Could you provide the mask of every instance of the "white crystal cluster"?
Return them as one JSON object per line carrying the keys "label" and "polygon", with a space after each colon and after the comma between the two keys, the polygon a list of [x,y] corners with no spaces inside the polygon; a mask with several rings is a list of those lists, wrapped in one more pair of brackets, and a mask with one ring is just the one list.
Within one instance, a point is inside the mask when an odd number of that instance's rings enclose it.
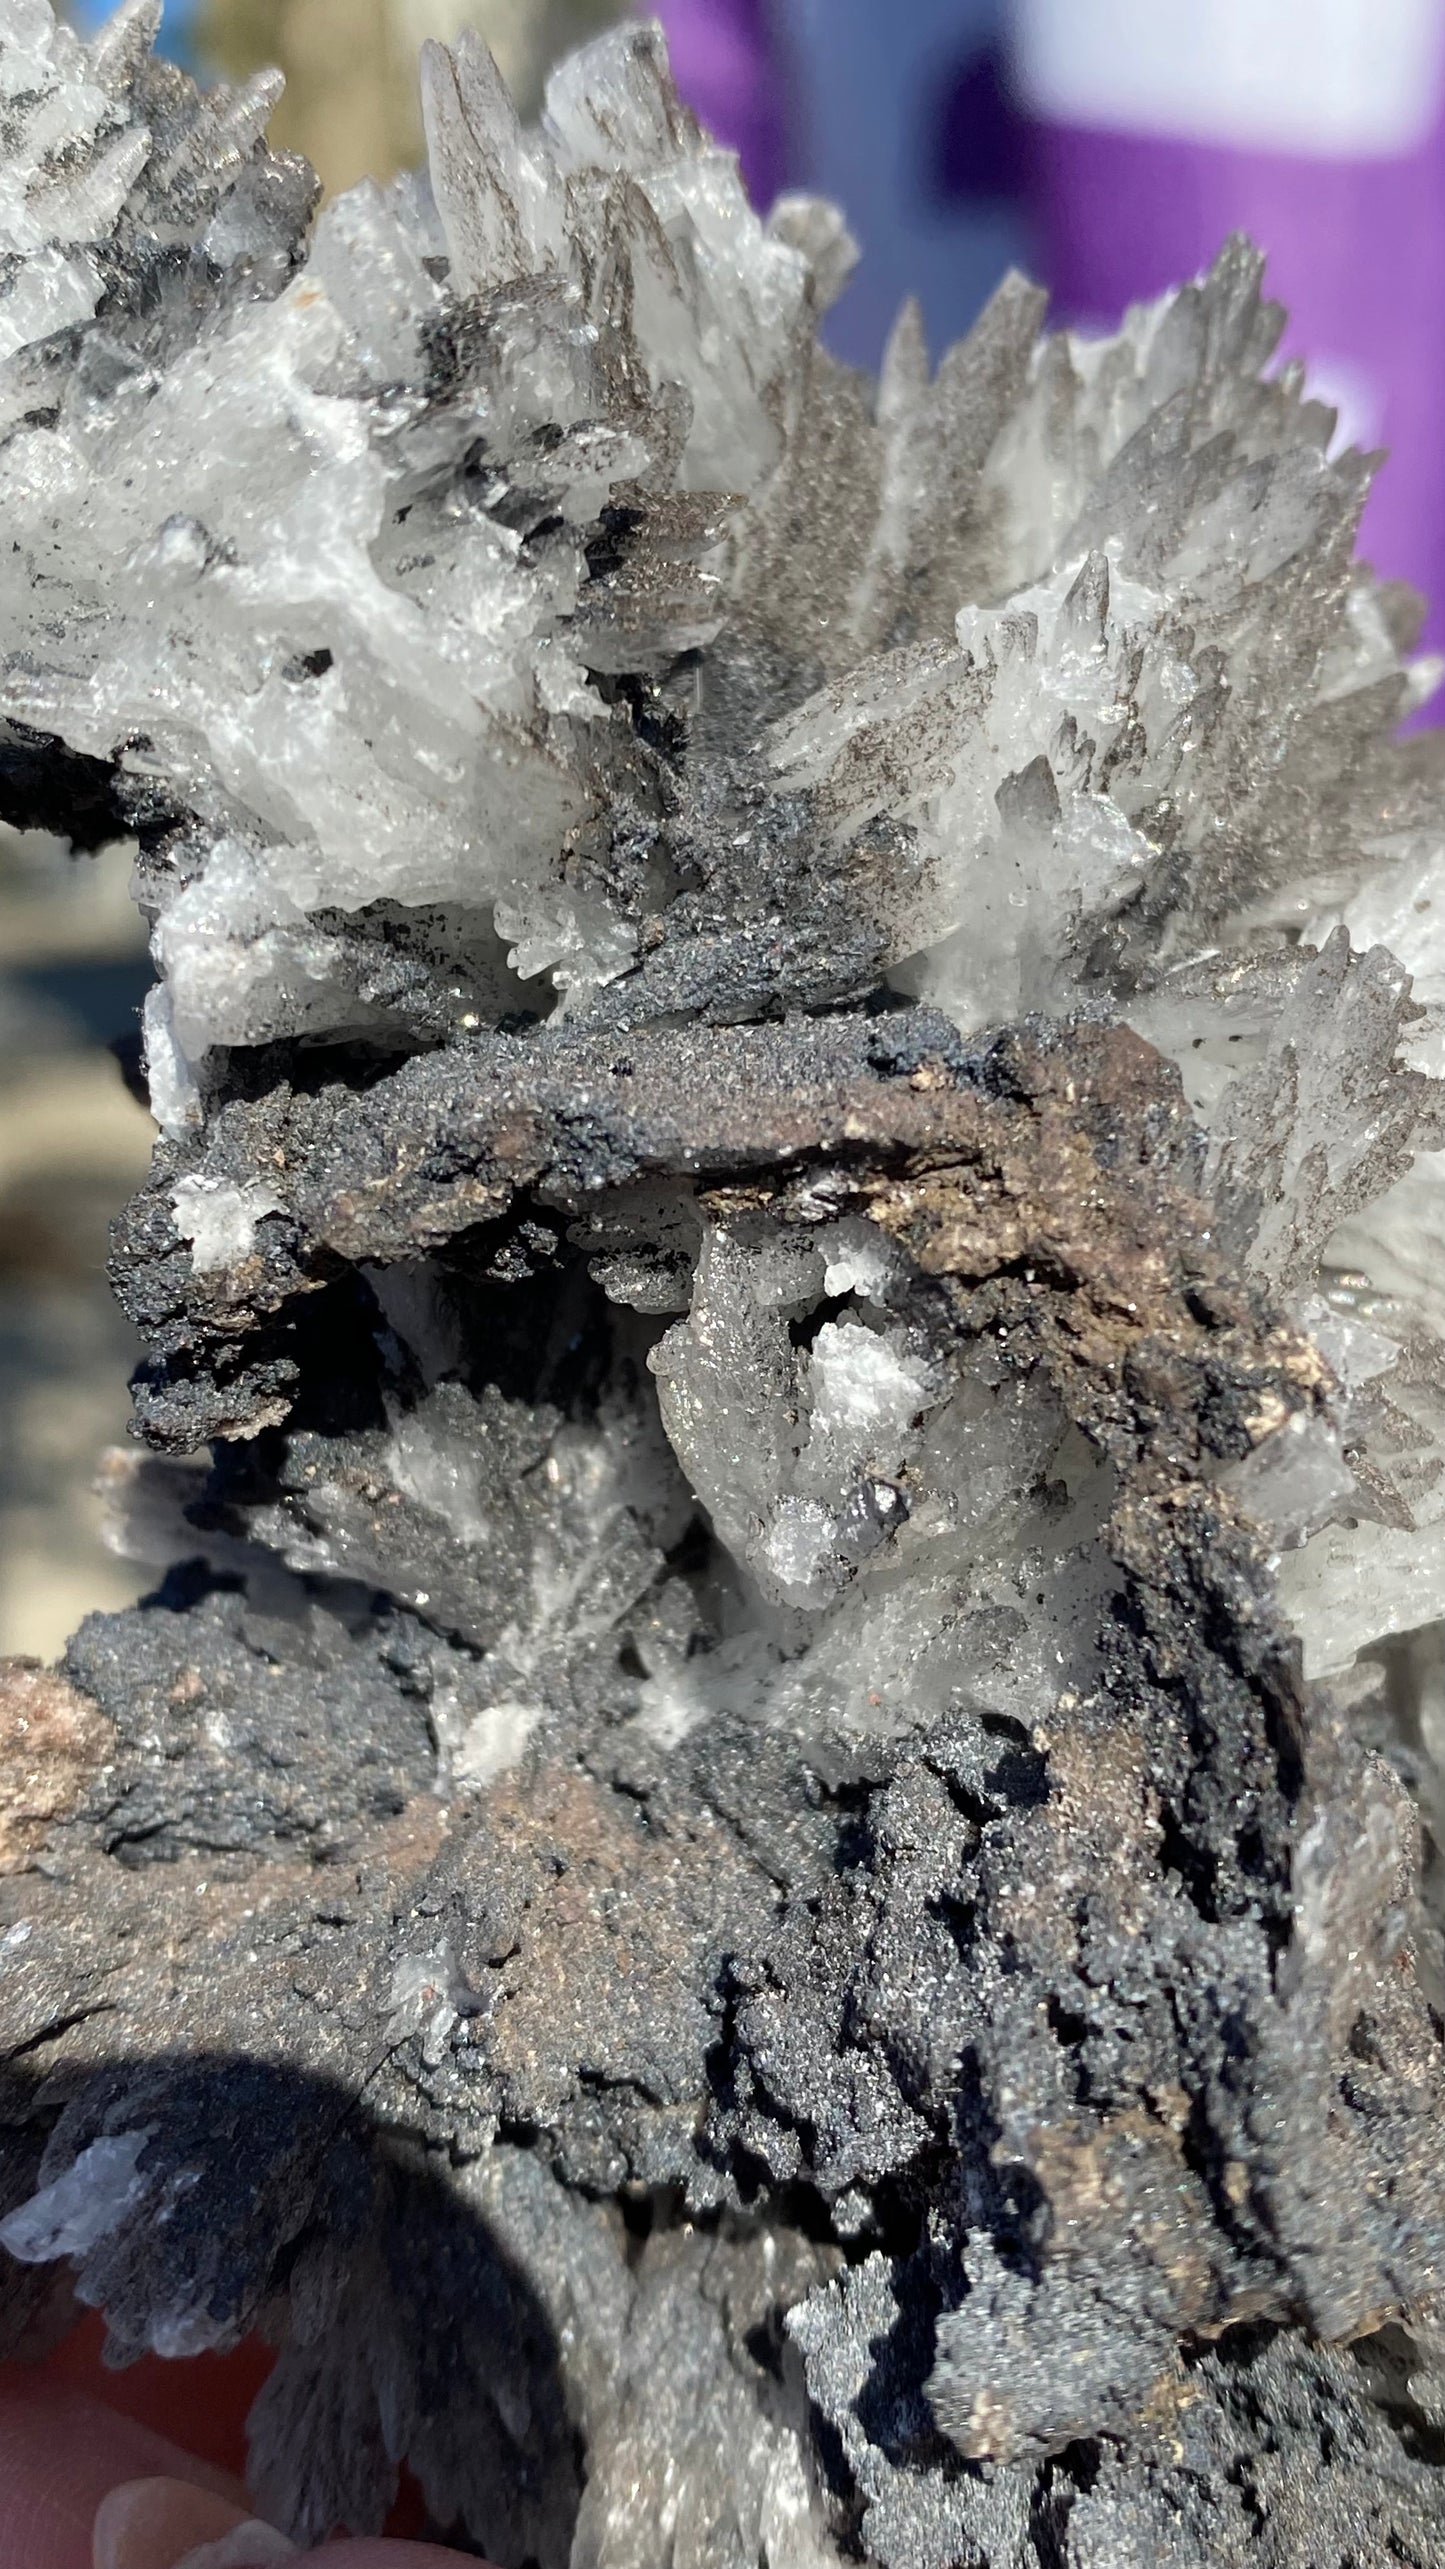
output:
{"label": "white crystal cluster", "polygon": [[[670,1330],[650,1357],[669,1441],[719,1540],[752,1580],[761,1600],[747,1650],[735,1646],[722,1671],[705,1661],[684,1714],[686,1665],[654,1664],[642,1720],[670,1737],[735,1692],[744,1669],[754,1677],[756,1705],[803,1731],[839,1718],[854,1733],[891,1732],[977,1688],[1016,1719],[1044,1721],[1062,1689],[1087,1682],[1102,1585],[1092,1546],[1106,1512],[1106,1479],[1080,1443],[1074,1457],[1057,1405],[982,1358],[959,1384],[933,1364],[908,1323],[887,1308],[898,1295],[902,1260],[888,1262],[857,1219],[823,1224],[803,1240],[749,1239],[747,1225],[719,1223],[703,1234],[689,1316]],[[800,1349],[794,1329],[825,1308],[837,1310]]]}
{"label": "white crystal cluster", "polygon": [[[1203,1129],[1221,1242],[1308,1327],[1333,1380],[1331,1423],[1264,1438],[1238,1485],[1279,1541],[1284,1589],[1315,1672],[1437,1619],[1445,1586],[1445,1120],[1445,800],[1434,742],[1392,738],[1434,673],[1409,661],[1410,604],[1350,560],[1367,465],[1330,452],[1332,417],[1270,363],[1278,326],[1244,248],[1104,341],[1038,336],[1039,299],[1014,280],[935,374],[906,311],[874,388],[832,364],[815,329],[853,254],[828,208],[785,198],[765,223],[673,94],[656,31],[619,30],[554,74],[539,130],[523,131],[481,43],[426,49],[427,174],[340,197],[306,233],[309,188],[259,143],[267,91],[204,102],[148,56],[159,0],[132,0],[88,47],[36,0],[0,0],[2,505],[10,563],[0,598],[0,712],[21,752],[38,737],[95,764],[147,828],[139,880],[160,977],[146,1029],[153,1106],[170,1135],[204,1134],[237,1058],[297,1044],[394,1059],[531,1013],[612,1022],[768,1014],[882,986],[934,1002],[970,1036],[1030,1012],[1117,1017],[1174,1058]],[[843,1705],[864,1725],[892,1695],[942,1702],[997,1630],[990,1680],[1036,1711],[1086,1672],[1101,1467],[1003,1377],[947,1387],[891,1303],[886,1257],[855,1220],[801,1248],[672,1206],[642,1242],[595,1244],[615,1300],[676,1316],[650,1355],[667,1436],[746,1595],[698,1693],[687,1630],[660,1624],[645,1657],[655,1733],[675,1737],[719,1699]],[[813,983],[778,962],[769,995],[689,990],[659,959],[696,888],[787,846],[806,894],[758,891],[752,953],[812,944]],[[173,1215],[200,1274],[235,1268],[286,1195],[266,1171],[180,1180]],[[453,1424],[421,1461],[425,1410],[408,1427],[411,1485],[447,1488],[466,1467]],[[841,898],[871,921],[867,970],[827,987]],[[312,1564],[354,1557],[313,1531]]]}

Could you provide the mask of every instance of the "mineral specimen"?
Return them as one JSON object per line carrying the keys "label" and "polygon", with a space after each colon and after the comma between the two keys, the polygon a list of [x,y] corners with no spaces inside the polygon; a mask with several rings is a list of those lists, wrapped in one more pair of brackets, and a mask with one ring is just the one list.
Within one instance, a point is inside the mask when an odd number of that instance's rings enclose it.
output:
{"label": "mineral specimen", "polygon": [[788,197],[764,224],[674,95],[655,30],[619,31],[560,69],[527,132],[476,42],[425,57],[429,175],[313,209],[309,174],[262,144],[263,93],[205,98],[149,53],[158,6],[135,0],[87,47],[38,0],[0,0],[1,801],[11,822],[134,837],[159,976],[146,1030],[155,1168],[117,1229],[116,1286],[149,1344],[135,1396],[148,1456],[108,1467],[120,1539],[163,1575],[146,1605],[85,1624],[60,1672],[12,1671],[0,1844],[4,2288],[14,2342],[98,2304],[119,2360],[271,2336],[280,2353],[252,2424],[257,2492],[294,2532],[377,2525],[406,2459],[434,2515],[508,2568],[1439,2569],[1445,2458],[1445,1711],[1438,1627],[1445,1573],[1445,767],[1439,734],[1397,732],[1437,673],[1409,660],[1416,608],[1350,557],[1369,469],[1287,369],[1247,245],[1104,343],[1040,335],[1041,297],[1013,280],[934,375],[906,311],[875,387],[829,359],[816,326],[853,253],[827,207]]}

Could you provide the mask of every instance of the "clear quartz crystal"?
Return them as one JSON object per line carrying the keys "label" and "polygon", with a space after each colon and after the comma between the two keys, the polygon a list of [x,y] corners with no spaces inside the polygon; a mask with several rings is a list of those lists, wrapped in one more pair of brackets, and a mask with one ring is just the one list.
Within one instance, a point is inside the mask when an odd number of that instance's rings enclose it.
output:
{"label": "clear quartz crystal", "polygon": [[120,2225],[150,2189],[137,2167],[150,2135],[144,2131],[103,2136],[87,2145],[72,2163],[0,2224],[0,2242],[11,2256],[26,2262],[46,2262],[59,2257],[81,2257]]}

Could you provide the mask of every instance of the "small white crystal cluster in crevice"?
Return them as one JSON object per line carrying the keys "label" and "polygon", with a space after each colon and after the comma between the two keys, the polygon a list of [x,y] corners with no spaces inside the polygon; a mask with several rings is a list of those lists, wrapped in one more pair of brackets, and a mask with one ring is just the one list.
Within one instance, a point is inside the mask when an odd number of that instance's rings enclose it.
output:
{"label": "small white crystal cluster in crevice", "polygon": [[[1108,1510],[1109,1476],[1080,1445],[1068,1488],[1069,1431],[1054,1402],[982,1353],[960,1381],[935,1363],[920,1335],[887,1308],[899,1292],[902,1261],[889,1274],[881,1241],[867,1258],[846,1238],[866,1226],[846,1223],[792,1236],[745,1224],[710,1228],[702,1240],[690,1313],[652,1351],[663,1427],[718,1539],[755,1586],[752,1647],[717,1673],[726,1702],[745,1666],[755,1683],[755,1709],[806,1731],[839,1718],[856,1733],[889,1733],[943,1712],[960,1688],[981,1690],[1016,1719],[1044,1720],[1062,1690],[1088,1682],[1105,1571],[1092,1551]],[[641,1718],[678,1723],[678,1670],[655,1677],[671,1710]],[[691,1679],[699,1711],[707,1706],[707,1663]],[[805,1347],[795,1343],[800,1322],[813,1332]]]}

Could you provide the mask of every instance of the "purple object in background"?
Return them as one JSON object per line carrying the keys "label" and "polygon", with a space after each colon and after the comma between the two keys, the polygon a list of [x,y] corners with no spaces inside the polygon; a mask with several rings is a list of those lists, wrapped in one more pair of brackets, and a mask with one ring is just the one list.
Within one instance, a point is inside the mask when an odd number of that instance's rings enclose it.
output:
{"label": "purple object in background", "polygon": [[769,0],[655,0],[655,10],[665,29],[674,73],[683,96],[710,131],[738,152],[744,177],[754,202],[764,212],[788,179],[788,124],[784,82]]}
{"label": "purple object in background", "polygon": [[920,288],[936,354],[965,325],[1010,257],[1026,256],[1052,287],[1057,317],[1087,328],[1112,329],[1128,302],[1153,296],[1207,264],[1230,230],[1248,231],[1268,253],[1270,287],[1292,314],[1284,350],[1308,359],[1310,386],[1339,409],[1341,437],[1391,450],[1367,508],[1362,544],[1382,572],[1409,579],[1432,599],[1427,640],[1445,642],[1445,0],[1008,0],[1014,86],[1031,119],[1023,147],[1034,245],[1025,253],[1012,189],[1019,138],[993,82],[998,0],[782,0],[658,0],[683,92],[718,136],[738,150],[755,200],[765,207],[781,185],[815,185],[842,202],[864,250],[863,266],[829,327],[839,353],[873,364],[902,292]]}
{"label": "purple object in background", "polygon": [[1017,0],[1014,34],[1017,87],[1036,122],[1031,175],[1041,259],[1061,320],[1111,327],[1129,301],[1152,296],[1207,263],[1228,231],[1245,230],[1267,251],[1269,288],[1291,312],[1284,350],[1307,358],[1310,387],[1338,408],[1344,438],[1391,451],[1367,507],[1361,546],[1384,574],[1408,578],[1432,599],[1427,640],[1445,638],[1445,0]]}
{"label": "purple object in background", "polygon": [[1019,121],[1002,79],[1002,0],[905,0],[890,10],[875,0],[652,0],[666,30],[681,91],[720,140],[738,150],[756,202],[765,207],[780,187],[809,187],[839,203],[862,250],[861,266],[825,325],[835,354],[874,368],[904,296],[918,295],[935,357],[968,327],[1004,270],[1026,254],[1019,204]]}

